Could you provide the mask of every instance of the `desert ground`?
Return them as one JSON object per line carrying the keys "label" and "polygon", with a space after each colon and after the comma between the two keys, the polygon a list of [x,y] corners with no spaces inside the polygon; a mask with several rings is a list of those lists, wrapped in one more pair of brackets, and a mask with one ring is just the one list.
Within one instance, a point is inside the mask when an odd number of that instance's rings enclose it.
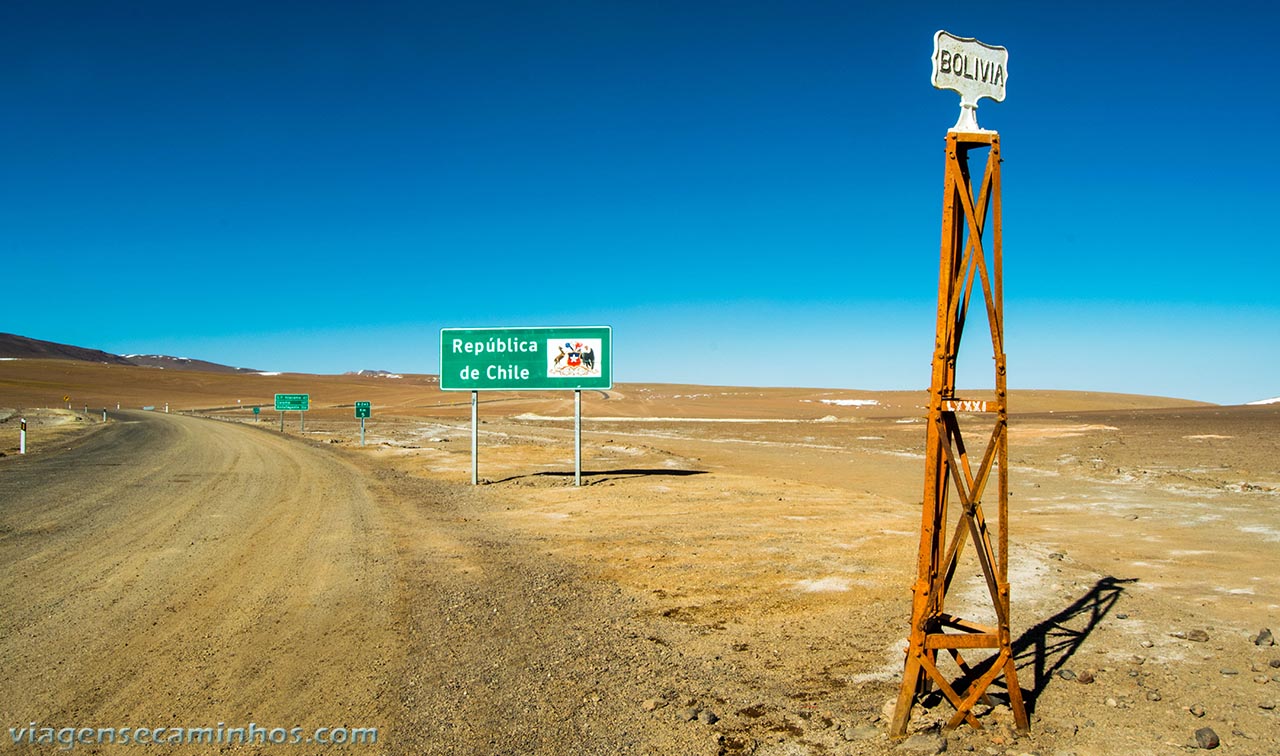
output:
{"label": "desert ground", "polygon": [[[470,486],[470,394],[441,392],[432,376],[221,375],[49,360],[13,360],[0,370],[0,712],[7,728],[257,726],[302,729],[304,742],[294,746],[175,745],[185,753],[570,754],[1169,754],[1200,751],[1197,730],[1212,729],[1224,754],[1280,754],[1280,651],[1263,631],[1280,625],[1280,405],[1225,407],[1159,397],[1017,390],[1010,396],[1010,567],[1014,645],[1032,729],[1019,733],[998,695],[980,709],[982,729],[939,730],[951,707],[926,698],[912,712],[910,738],[891,741],[886,726],[901,676],[921,515],[925,393],[625,384],[583,395],[583,486],[574,486],[572,394],[481,394],[478,486]],[[949,607],[973,619],[987,619],[977,562],[965,559]],[[304,741],[318,728],[377,728],[377,743],[326,745]],[[270,410],[273,393],[310,393],[313,411],[283,417]],[[9,730],[0,748],[15,753],[56,752],[61,746],[26,742]],[[962,419],[973,440],[986,436],[990,420],[978,414]],[[364,446],[351,406],[372,401]],[[16,454],[19,417],[29,419],[28,455]],[[118,753],[129,748],[81,742],[75,752]]]}

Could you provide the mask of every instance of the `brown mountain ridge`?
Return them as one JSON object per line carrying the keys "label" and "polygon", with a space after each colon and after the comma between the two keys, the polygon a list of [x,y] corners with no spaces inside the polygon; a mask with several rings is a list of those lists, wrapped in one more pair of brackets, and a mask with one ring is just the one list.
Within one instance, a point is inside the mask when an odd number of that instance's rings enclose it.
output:
{"label": "brown mountain ridge", "polygon": [[54,359],[105,364],[218,373],[255,373],[260,371],[250,368],[234,367],[206,361],[160,355],[117,355],[102,350],[86,348],[37,339],[9,333],[0,333],[0,358],[21,359]]}

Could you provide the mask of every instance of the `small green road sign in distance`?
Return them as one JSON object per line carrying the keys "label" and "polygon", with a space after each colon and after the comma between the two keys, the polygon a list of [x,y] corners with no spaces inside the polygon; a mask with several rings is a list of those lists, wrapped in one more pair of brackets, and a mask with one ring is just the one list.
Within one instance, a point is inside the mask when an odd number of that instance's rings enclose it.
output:
{"label": "small green road sign in distance", "polygon": [[252,408],[253,414],[257,415],[260,414],[261,409],[259,406],[255,406]]}
{"label": "small green road sign in distance", "polygon": [[440,388],[446,391],[611,389],[612,385],[612,329],[606,325],[572,327],[448,328],[441,330],[441,357]]}
{"label": "small green road sign in distance", "polygon": [[371,417],[371,402],[365,401],[356,401],[354,407],[356,418],[367,418]]}
{"label": "small green road sign in distance", "polygon": [[309,394],[275,394],[274,399],[274,409],[277,411],[305,411],[309,410]]}

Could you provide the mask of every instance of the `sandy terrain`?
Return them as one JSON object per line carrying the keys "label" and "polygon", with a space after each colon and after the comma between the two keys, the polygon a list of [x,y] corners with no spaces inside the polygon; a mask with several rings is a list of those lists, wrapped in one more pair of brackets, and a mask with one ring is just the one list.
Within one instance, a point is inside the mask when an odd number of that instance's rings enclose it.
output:
{"label": "sandy terrain", "polygon": [[[152,463],[172,476],[195,460],[238,480],[264,448],[354,487],[339,495],[377,537],[354,552],[298,549],[331,529],[348,534],[353,527],[323,505],[281,542],[239,552],[243,569],[221,539],[180,548],[196,571],[222,566],[223,591],[256,588],[293,596],[308,571],[360,577],[341,614],[373,612],[367,628],[295,636],[289,646],[301,659],[351,659],[376,672],[352,688],[337,671],[307,683],[285,670],[250,709],[314,725],[295,699],[309,694],[307,711],[331,713],[353,705],[351,722],[381,727],[377,753],[656,753],[869,754],[889,752],[884,708],[897,692],[908,620],[922,491],[923,393],[628,385],[584,395],[584,487],[573,487],[569,395],[484,395],[479,472],[486,485],[469,487],[469,395],[440,393],[428,378],[179,375],[133,368],[17,362],[0,365],[0,407],[40,406],[41,392],[97,406],[161,404],[208,418],[155,418],[193,434],[191,454]],[[1155,398],[1015,391],[1010,432],[1013,620],[1022,684],[1033,713],[1031,734],[1015,734],[1005,706],[984,715],[985,730],[935,731],[949,706],[922,707],[912,716],[911,752],[1162,754],[1194,750],[1196,729],[1212,727],[1225,753],[1268,754],[1279,752],[1280,649],[1252,642],[1262,628],[1276,628],[1280,581],[1273,567],[1280,536],[1280,406],[1220,408]],[[249,698],[233,692],[283,653],[274,638],[236,635],[233,621],[195,597],[164,617],[169,629],[158,637],[123,614],[94,654],[85,653],[88,631],[56,620],[65,586],[123,556],[105,543],[79,561],[51,558],[78,541],[52,533],[47,556],[33,556],[40,534],[17,536],[29,519],[6,498],[0,557],[43,579],[43,592],[10,579],[0,592],[7,618],[27,601],[46,619],[26,633],[3,627],[3,661],[35,695],[7,694],[0,706],[12,724],[169,711],[170,721],[244,717]],[[150,688],[113,675],[100,652],[130,642],[189,654],[196,630],[241,661],[209,674],[205,701],[181,699],[185,683],[156,671]],[[139,601],[135,592],[174,582],[189,567],[144,550],[132,560],[157,575],[152,587],[97,585],[81,608]],[[137,505],[140,521],[180,530],[216,485],[188,500],[163,487]],[[305,432],[266,409],[257,424],[246,408],[278,391],[313,394]],[[965,562],[952,607],[982,620],[976,563]],[[34,676],[38,659],[90,672],[60,678],[66,691]],[[327,497],[286,497],[277,491],[268,510],[281,518]],[[357,399],[375,402],[364,448],[349,405]],[[241,454],[214,464],[208,434]],[[111,524],[90,517],[77,529],[109,535]],[[307,607],[288,605],[285,615],[308,621]],[[12,456],[0,460],[0,477],[15,469]],[[368,637],[384,644],[368,658]]]}

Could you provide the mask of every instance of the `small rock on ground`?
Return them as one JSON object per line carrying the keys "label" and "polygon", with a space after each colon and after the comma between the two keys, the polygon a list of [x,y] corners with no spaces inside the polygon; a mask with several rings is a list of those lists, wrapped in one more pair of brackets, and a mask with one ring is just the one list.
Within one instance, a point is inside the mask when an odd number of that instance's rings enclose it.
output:
{"label": "small rock on ground", "polygon": [[1220,743],[1218,736],[1212,728],[1205,727],[1195,730],[1195,739],[1198,746],[1202,749],[1213,749],[1218,747]]}
{"label": "small rock on ground", "polygon": [[918,733],[907,738],[894,748],[894,753],[913,754],[918,754],[922,756],[933,756],[945,750],[947,741],[935,734]]}
{"label": "small rock on ground", "polygon": [[845,740],[851,742],[869,740],[879,735],[882,730],[874,725],[864,724],[845,728],[842,732],[842,735]]}

